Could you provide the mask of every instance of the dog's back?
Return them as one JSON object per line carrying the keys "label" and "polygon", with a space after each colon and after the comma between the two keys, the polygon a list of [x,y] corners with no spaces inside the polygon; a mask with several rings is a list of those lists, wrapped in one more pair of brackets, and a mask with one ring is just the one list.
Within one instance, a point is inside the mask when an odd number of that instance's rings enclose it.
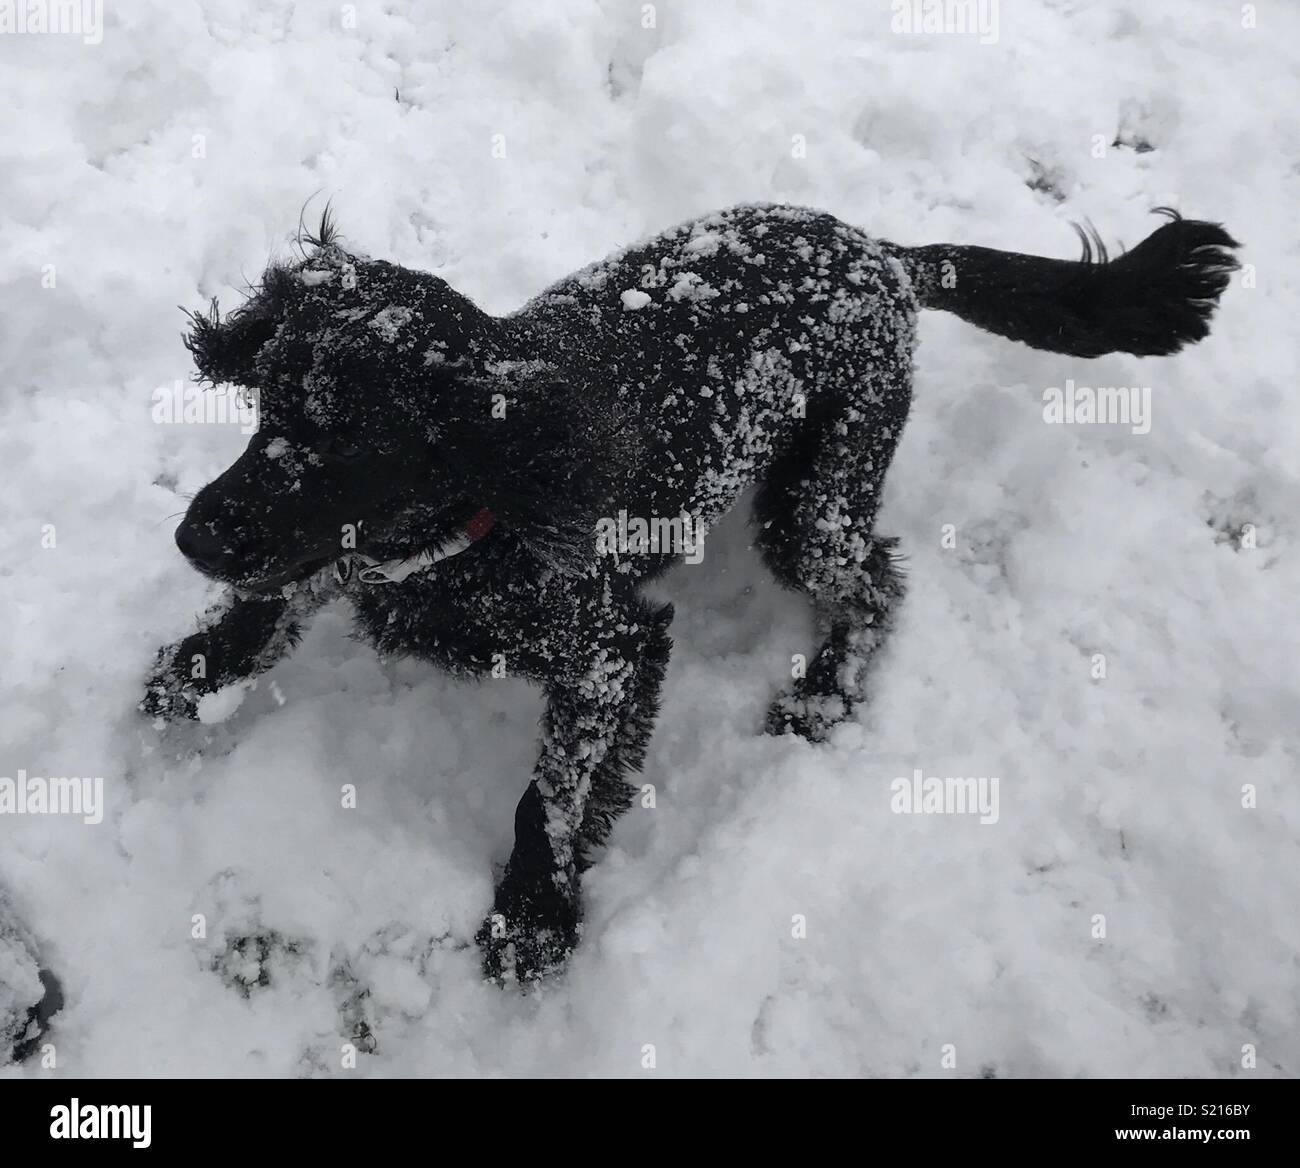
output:
{"label": "dog's back", "polygon": [[908,407],[908,376],[916,307],[904,269],[881,242],[824,212],[780,205],[744,205],[688,222],[579,271],[546,291],[504,322],[518,351],[541,357],[565,372],[580,393],[616,397],[645,444],[644,466],[655,468],[653,482],[646,482],[639,465],[624,485],[623,502],[641,514],[675,515],[683,510],[711,524],[749,483],[760,480],[806,429],[810,420],[851,408],[870,413],[872,426],[901,426]]}

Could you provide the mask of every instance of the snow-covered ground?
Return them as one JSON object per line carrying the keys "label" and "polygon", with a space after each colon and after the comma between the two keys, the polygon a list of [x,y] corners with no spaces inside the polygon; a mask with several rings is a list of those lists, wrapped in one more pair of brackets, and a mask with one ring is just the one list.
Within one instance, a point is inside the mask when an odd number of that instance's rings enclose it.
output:
{"label": "snow-covered ground", "polygon": [[[515,0],[318,5],[282,0],[110,0],[100,44],[69,36],[0,35],[0,646],[0,774],[103,776],[107,812],[98,826],[70,816],[0,815],[0,877],[63,982],[67,1002],[51,1033],[58,1068],[19,1075],[1300,1075],[1300,559],[1300,395],[1297,385],[1300,8],[1221,0],[1003,0],[996,37],[895,33],[889,0]],[[1022,348],[935,313],[922,319],[915,405],[879,522],[909,553],[911,589],[869,713],[821,748],[758,733],[767,698],[810,644],[807,612],[761,572],[738,514],[665,586],[679,607],[664,706],[644,775],[655,804],[630,811],[586,884],[586,936],[566,975],[528,996],[484,985],[469,938],[486,909],[532,760],[539,696],[514,679],[462,686],[415,662],[380,663],[332,608],[226,724],[156,734],[132,712],[155,647],[188,631],[208,593],[171,544],[177,513],[246,441],[236,425],[154,424],[153,392],[190,374],[177,307],[226,301],[289,241],[309,197],[331,199],[356,249],[438,273],[492,311],[506,311],[584,262],[689,215],[747,199],[810,203],[903,244],[955,241],[1061,256],[1076,254],[1069,219],[1091,219],[1111,245],[1133,245],[1157,225],[1153,205],[1224,221],[1246,246],[1211,339],[1173,359],[1076,361]],[[1042,393],[1064,383],[1151,387],[1151,428],[1045,424]],[[892,813],[891,782],[919,768],[927,776],[998,776],[999,819]],[[226,936],[262,935],[270,984],[244,994],[257,954],[222,953]],[[367,1031],[355,1069],[342,1069],[340,1045]]]}

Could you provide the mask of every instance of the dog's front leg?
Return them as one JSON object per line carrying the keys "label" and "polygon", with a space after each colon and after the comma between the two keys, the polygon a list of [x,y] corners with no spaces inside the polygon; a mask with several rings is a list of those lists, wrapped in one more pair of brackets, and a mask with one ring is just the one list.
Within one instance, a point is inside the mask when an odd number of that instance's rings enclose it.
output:
{"label": "dog's front leg", "polygon": [[541,752],[533,779],[516,812],[514,848],[495,897],[494,909],[477,935],[487,973],[491,978],[527,981],[561,965],[578,940],[581,914],[578,883],[580,840],[593,779],[604,781],[636,714],[633,699],[640,654],[638,650],[605,651],[584,678],[548,685]]}
{"label": "dog's front leg", "polygon": [[269,598],[242,596],[230,590],[200,619],[198,630],[181,641],[159,650],[139,709],[150,715],[167,719],[196,718],[202,697],[266,671],[296,643],[303,623],[331,594],[328,584],[312,580],[299,585],[287,595],[279,594]]}

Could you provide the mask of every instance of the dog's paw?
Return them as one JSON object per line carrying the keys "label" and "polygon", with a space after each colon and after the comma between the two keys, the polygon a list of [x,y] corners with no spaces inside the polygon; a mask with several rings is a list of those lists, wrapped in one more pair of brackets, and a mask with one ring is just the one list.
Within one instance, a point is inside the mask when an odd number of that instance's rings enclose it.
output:
{"label": "dog's paw", "polygon": [[201,695],[192,691],[173,689],[154,681],[149,684],[144,696],[138,704],[137,709],[151,719],[161,719],[167,722],[198,721],[198,705]]}
{"label": "dog's paw", "polygon": [[766,732],[773,735],[793,734],[813,743],[827,740],[834,727],[847,720],[852,712],[849,703],[840,695],[812,694],[797,689],[780,695],[769,707],[765,724]]}
{"label": "dog's paw", "polygon": [[198,720],[198,705],[206,691],[202,688],[202,680],[193,676],[194,671],[203,667],[193,659],[202,656],[197,646],[197,638],[192,637],[174,646],[163,647],[156,656],[153,669],[137,708],[148,717],[162,719],[166,721]]}
{"label": "dog's paw", "polygon": [[560,971],[578,942],[579,927],[533,927],[512,924],[501,914],[493,913],[485,920],[476,937],[482,956],[484,978],[498,984],[516,983],[522,985],[539,980]]}
{"label": "dog's paw", "polygon": [[503,884],[497,893],[494,912],[485,919],[475,938],[482,954],[484,977],[499,984],[514,982],[522,985],[536,981],[561,969],[578,942],[582,925],[576,897],[564,895],[547,881],[548,888],[519,890]]}

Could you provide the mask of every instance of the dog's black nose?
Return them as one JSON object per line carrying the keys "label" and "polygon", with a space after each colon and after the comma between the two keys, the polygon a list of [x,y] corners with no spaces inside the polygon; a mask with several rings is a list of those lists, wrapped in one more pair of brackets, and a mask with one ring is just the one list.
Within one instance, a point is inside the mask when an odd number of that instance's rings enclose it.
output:
{"label": "dog's black nose", "polygon": [[230,552],[223,540],[212,533],[210,529],[203,525],[193,525],[187,522],[178,526],[175,535],[176,544],[184,556],[198,566],[212,571],[219,570],[230,557]]}

